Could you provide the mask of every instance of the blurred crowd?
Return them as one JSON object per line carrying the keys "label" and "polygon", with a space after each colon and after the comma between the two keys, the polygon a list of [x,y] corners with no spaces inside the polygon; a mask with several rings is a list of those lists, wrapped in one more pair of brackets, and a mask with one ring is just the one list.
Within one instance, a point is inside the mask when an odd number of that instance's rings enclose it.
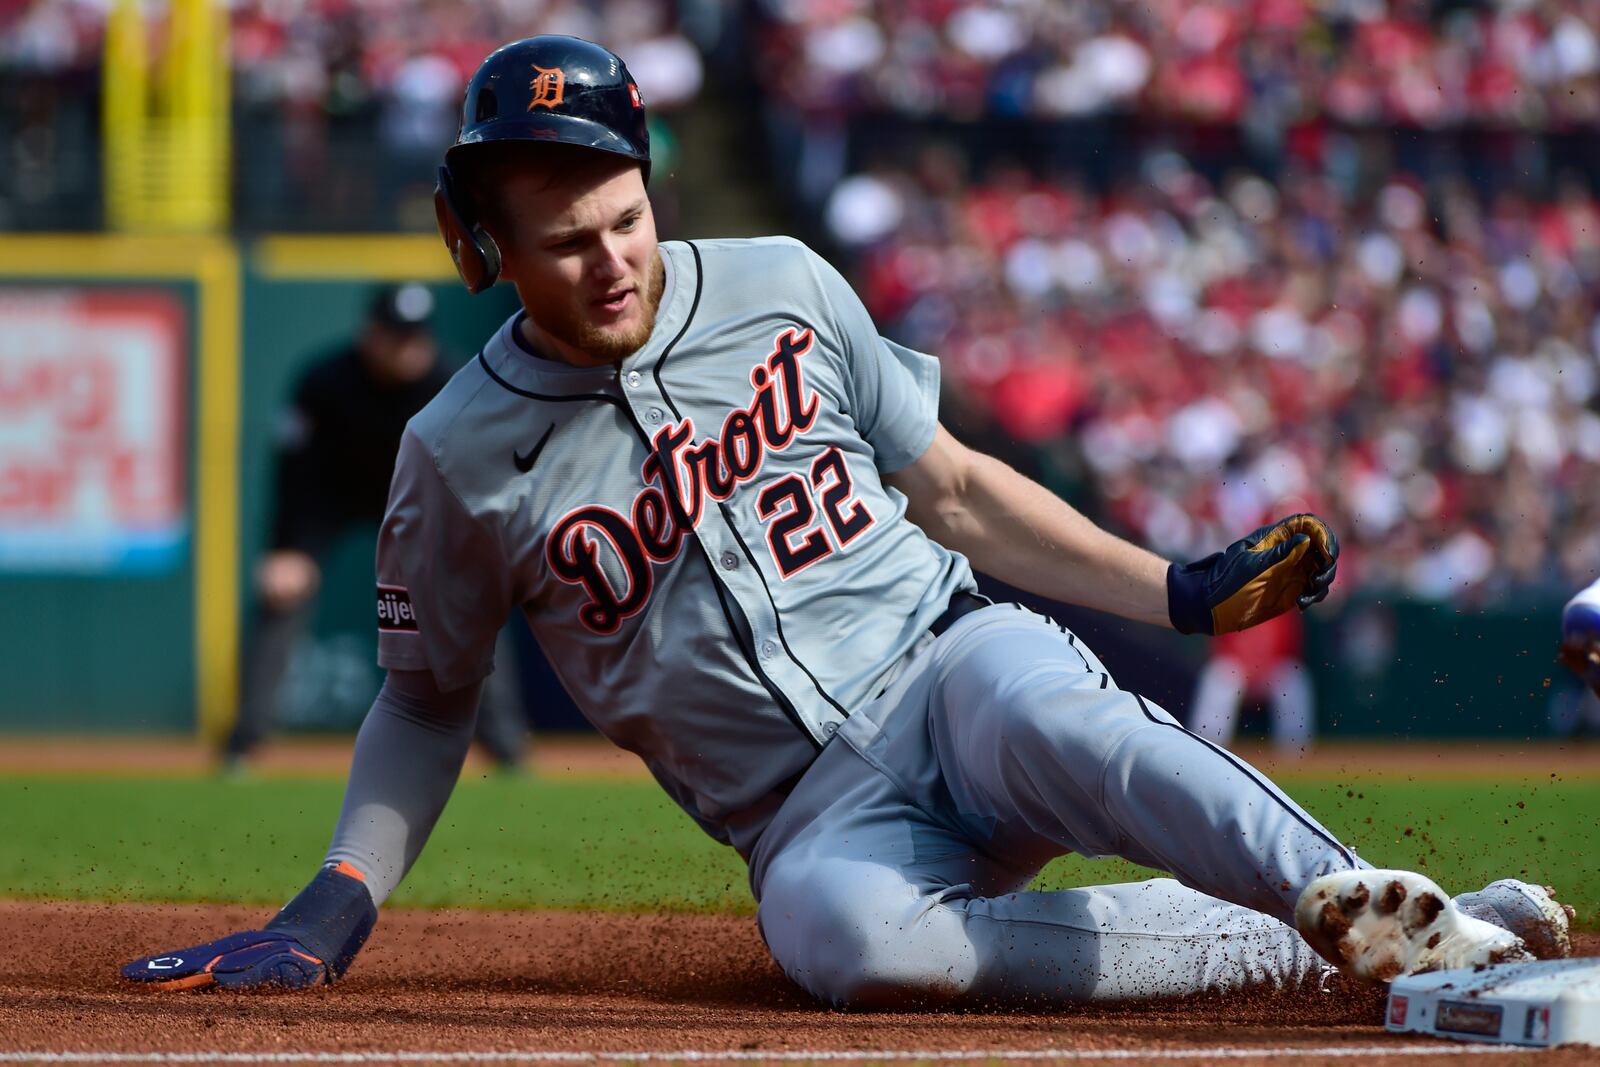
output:
{"label": "blurred crowd", "polygon": [[[812,222],[853,259],[859,286],[884,332],[944,359],[953,414],[965,432],[1073,493],[1132,535],[1173,558],[1209,553],[1272,513],[1300,507],[1327,512],[1348,543],[1342,586],[1402,587],[1420,598],[1470,603],[1512,591],[1565,591],[1600,572],[1600,187],[1588,132],[1600,125],[1600,0],[749,0],[749,38],[738,38],[735,0],[228,0],[238,101],[281,118],[237,140],[238,200],[265,226],[430,228],[432,167],[454,132],[461,85],[494,44],[537,31],[595,38],[623,53],[656,114],[697,99],[712,46],[733,40],[768,108],[776,183],[799,193],[799,229]],[[111,0],[0,0],[0,70],[25,73],[92,72]],[[66,188],[61,80],[16,96],[10,148],[12,219]],[[1205,130],[1284,131],[1313,119],[1369,128],[1362,139],[1426,128],[1385,157],[1354,136],[1322,155],[1288,137],[1281,152],[1246,154],[1243,140],[1216,139],[1203,167],[1164,147],[1164,129]],[[1064,129],[1052,119],[1132,116],[1087,152],[1057,134],[1013,146],[1018,131]],[[925,147],[943,119],[1013,119],[969,127],[961,148]],[[1456,126],[1518,131],[1503,143],[1470,144]],[[1248,157],[1281,173],[1239,171]],[[85,103],[77,140],[93,139]]]}
{"label": "blurred crowd", "polygon": [[[220,0],[228,10],[235,127],[236,217],[246,226],[273,229],[424,229],[432,227],[431,192],[439,152],[456,134],[462,89],[483,55],[507,41],[540,32],[566,33],[598,41],[623,54],[651,109],[653,133],[669,173],[674,145],[669,116],[700,94],[704,81],[702,45],[720,32],[724,0],[238,0]],[[0,139],[14,144],[10,179],[0,179],[0,226],[15,218],[40,218],[72,192],[61,190],[64,175],[92,187],[95,81],[111,0],[0,0]],[[162,54],[165,3],[148,4],[152,58]],[[671,189],[662,193],[670,214]]]}
{"label": "blurred crowd", "polygon": [[[703,80],[699,52],[680,31],[676,0],[479,0],[470,4],[447,0],[223,0],[230,13],[231,47],[241,97],[247,101],[280,101],[289,106],[322,107],[334,112],[351,110],[373,97],[388,97],[426,111],[441,100],[452,113],[467,78],[486,53],[506,41],[537,32],[564,33],[599,41],[627,56],[630,67],[655,108],[670,109],[696,96]],[[98,63],[109,0],[0,0],[0,62],[11,68],[35,70],[89,69]]]}
{"label": "blurred crowd", "polygon": [[1210,122],[1282,125],[1318,115],[1352,124],[1389,123],[1435,127],[1469,123],[1560,129],[1600,124],[1600,0],[1074,0],[756,0],[765,15],[761,65],[783,102],[804,111],[879,110],[918,116],[1012,115],[1053,118],[1126,112]]}
{"label": "blurred crowd", "polygon": [[1401,587],[1420,598],[1469,604],[1515,592],[1568,591],[1600,571],[1600,204],[1576,181],[1541,203],[1508,192],[1488,198],[1459,181],[1426,188],[1400,175],[1357,197],[1310,170],[1293,171],[1274,185],[1246,172],[1212,184],[1172,153],[1152,152],[1139,179],[1097,195],[1063,174],[1044,178],[1011,166],[971,183],[960,155],[931,149],[912,167],[854,176],[837,189],[826,210],[835,241],[855,249],[857,287],[887,334],[942,357],[952,419],[978,438],[1011,443],[1010,458],[1079,482],[1102,514],[1159,552],[1182,559],[1214,551],[1274,513],[1312,509],[1327,515],[1344,538],[1343,587]]}

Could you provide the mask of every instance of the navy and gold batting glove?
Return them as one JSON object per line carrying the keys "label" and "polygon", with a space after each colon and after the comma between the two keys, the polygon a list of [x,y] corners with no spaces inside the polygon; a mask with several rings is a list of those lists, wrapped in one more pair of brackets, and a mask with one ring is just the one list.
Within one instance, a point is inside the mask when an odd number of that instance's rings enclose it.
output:
{"label": "navy and gold batting glove", "polygon": [[1167,573],[1169,616],[1175,629],[1183,633],[1221,634],[1246,629],[1297,606],[1302,610],[1325,598],[1336,574],[1339,545],[1336,537],[1322,518],[1303,512],[1268,524],[1222,551],[1188,565],[1171,564]]}

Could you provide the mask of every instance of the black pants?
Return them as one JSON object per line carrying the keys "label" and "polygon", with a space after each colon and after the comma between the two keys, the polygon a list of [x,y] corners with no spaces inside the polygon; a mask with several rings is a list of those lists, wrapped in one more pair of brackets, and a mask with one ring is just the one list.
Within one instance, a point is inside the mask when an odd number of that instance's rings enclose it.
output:
{"label": "black pants", "polygon": [[[259,605],[249,627],[242,668],[242,683],[236,723],[224,747],[224,757],[232,761],[249,755],[273,730],[279,690],[295,645],[310,630],[318,602],[314,596],[298,606],[283,612]],[[496,648],[497,669],[485,682],[475,726],[475,739],[497,763],[508,766],[519,763],[527,750],[528,736],[509,625],[517,625],[515,618],[499,635]]]}

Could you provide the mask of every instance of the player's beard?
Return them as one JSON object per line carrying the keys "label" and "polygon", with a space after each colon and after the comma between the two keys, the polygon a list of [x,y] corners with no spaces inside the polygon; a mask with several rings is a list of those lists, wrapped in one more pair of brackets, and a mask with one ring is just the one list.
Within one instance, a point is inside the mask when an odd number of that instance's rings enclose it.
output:
{"label": "player's beard", "polygon": [[546,310],[533,317],[538,328],[557,340],[584,353],[598,363],[617,363],[635,352],[647,342],[654,328],[661,299],[664,291],[665,273],[660,253],[656,250],[651,257],[648,282],[640,290],[640,315],[632,326],[624,330],[604,329],[593,322],[579,303],[571,302]]}

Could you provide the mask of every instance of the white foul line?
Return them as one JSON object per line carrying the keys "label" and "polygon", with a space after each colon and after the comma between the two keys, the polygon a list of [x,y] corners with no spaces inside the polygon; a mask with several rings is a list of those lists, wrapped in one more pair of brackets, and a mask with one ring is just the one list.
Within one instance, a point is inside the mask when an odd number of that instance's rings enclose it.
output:
{"label": "white foul line", "polygon": [[1501,1045],[1433,1043],[1366,1046],[1213,1047],[1209,1048],[1080,1050],[1061,1048],[985,1050],[702,1050],[617,1052],[540,1050],[514,1051],[275,1052],[1,1052],[0,1063],[146,1063],[169,1064],[214,1063],[263,1064],[286,1063],[357,1064],[400,1062],[415,1063],[615,1063],[666,1062],[838,1062],[1026,1060],[1031,1061],[1155,1061],[1205,1059],[1259,1059],[1285,1057],[1360,1058],[1383,1056],[1413,1056],[1420,1057],[1541,1051],[1533,1048]]}

